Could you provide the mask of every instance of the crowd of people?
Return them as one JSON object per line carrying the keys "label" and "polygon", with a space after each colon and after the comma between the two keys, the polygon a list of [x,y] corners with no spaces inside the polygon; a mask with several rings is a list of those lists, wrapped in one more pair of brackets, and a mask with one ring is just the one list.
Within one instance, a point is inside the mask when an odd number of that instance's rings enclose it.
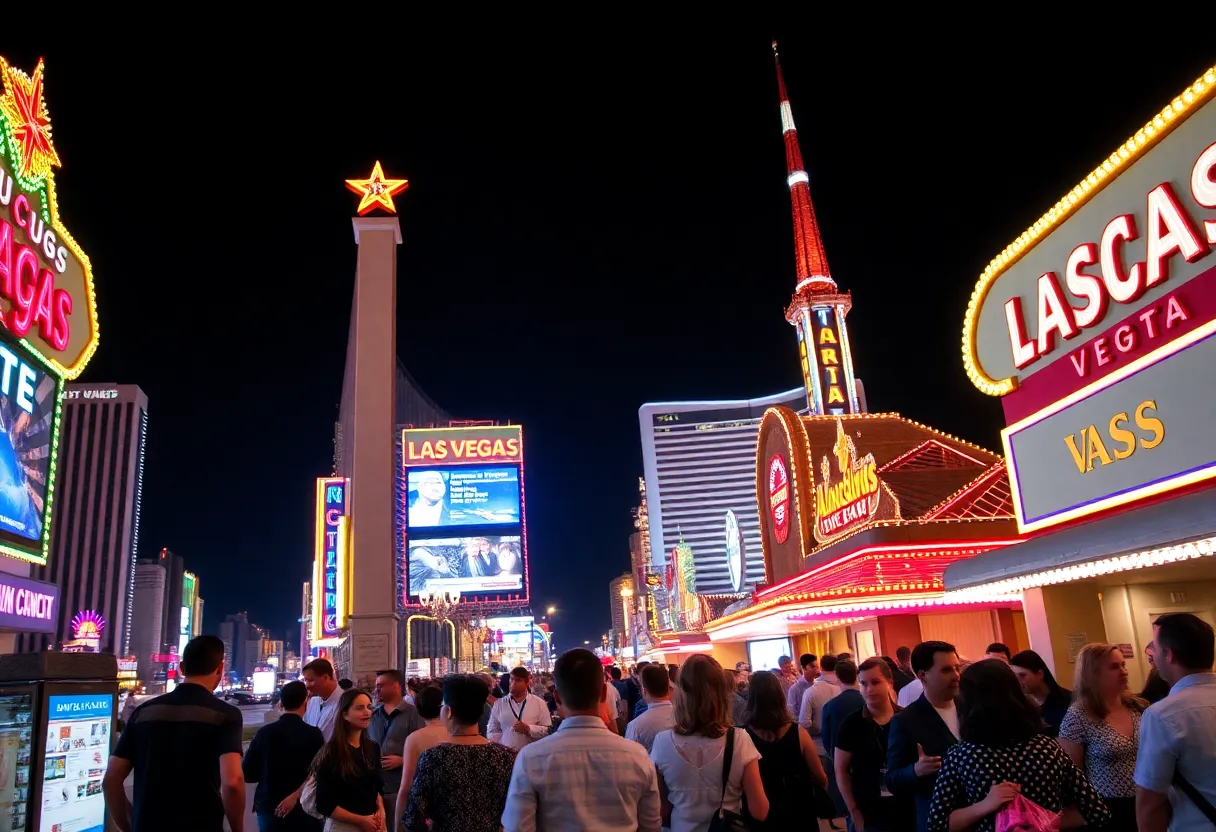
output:
{"label": "crowd of people", "polygon": [[[183,652],[184,685],[136,709],[117,743],[103,789],[118,830],[194,829],[243,831],[245,782],[254,783],[259,830],[361,830],[365,832],[531,832],[535,830],[672,830],[678,832],[847,826],[849,832],[949,832],[1090,827],[1155,832],[1216,827],[1216,643],[1211,626],[1192,614],[1170,614],[1157,619],[1148,653],[1154,673],[1139,696],[1128,691],[1127,655],[1112,644],[1088,644],[1077,654],[1073,691],[1062,688],[1039,655],[992,644],[980,660],[965,662],[947,642],[928,641],[856,664],[850,654],[782,658],[778,671],[724,669],[708,655],[692,655],[680,667],[641,663],[624,673],[581,648],[560,655],[551,674],[535,678],[522,666],[497,679],[485,673],[406,682],[396,670],[381,670],[371,691],[341,687],[328,660],[313,660],[281,693],[282,717],[262,728],[242,754],[240,713],[211,694],[223,672],[223,645],[208,636],[194,639]],[[122,782],[135,771],[134,805],[128,804]]]}

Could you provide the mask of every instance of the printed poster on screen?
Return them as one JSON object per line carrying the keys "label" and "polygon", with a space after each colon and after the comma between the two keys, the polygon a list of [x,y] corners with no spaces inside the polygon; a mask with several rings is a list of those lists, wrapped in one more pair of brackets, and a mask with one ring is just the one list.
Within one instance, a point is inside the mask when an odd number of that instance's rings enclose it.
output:
{"label": "printed poster on screen", "polygon": [[520,523],[521,505],[519,467],[511,465],[493,466],[459,466],[428,468],[412,468],[407,471],[408,527],[412,530],[455,527],[516,525]]}

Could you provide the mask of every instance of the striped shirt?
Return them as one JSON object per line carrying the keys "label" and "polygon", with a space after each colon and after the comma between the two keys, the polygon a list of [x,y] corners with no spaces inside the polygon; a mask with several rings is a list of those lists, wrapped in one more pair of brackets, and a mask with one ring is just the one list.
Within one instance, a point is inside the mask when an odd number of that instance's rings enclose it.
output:
{"label": "striped shirt", "polygon": [[552,735],[523,747],[517,755],[502,821],[505,832],[533,832],[537,830],[577,830],[589,832],[658,832],[662,823],[656,770],[644,748],[609,731],[601,719],[591,716],[568,716]]}

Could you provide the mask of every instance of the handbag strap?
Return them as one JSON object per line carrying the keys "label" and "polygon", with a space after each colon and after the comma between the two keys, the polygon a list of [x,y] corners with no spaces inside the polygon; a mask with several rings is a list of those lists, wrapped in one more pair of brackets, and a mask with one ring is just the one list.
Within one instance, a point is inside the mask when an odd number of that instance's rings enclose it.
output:
{"label": "handbag strap", "polygon": [[735,727],[730,727],[727,732],[725,745],[722,780],[722,791],[720,799],[719,813],[720,817],[724,811],[724,807],[725,793],[727,788],[733,757],[733,753],[735,734]]}
{"label": "handbag strap", "polygon": [[1171,783],[1177,788],[1183,791],[1186,795],[1207,818],[1216,827],[1216,808],[1184,777],[1177,767]]}

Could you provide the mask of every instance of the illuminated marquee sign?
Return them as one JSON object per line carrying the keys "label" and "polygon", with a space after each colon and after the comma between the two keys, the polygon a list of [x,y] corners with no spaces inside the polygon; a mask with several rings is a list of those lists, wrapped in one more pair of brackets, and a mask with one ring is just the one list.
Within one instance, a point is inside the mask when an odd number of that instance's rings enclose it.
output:
{"label": "illuminated marquee sign", "polygon": [[347,480],[340,478],[320,478],[317,482],[317,503],[316,556],[314,582],[316,589],[313,608],[313,641],[339,638],[346,613],[345,606],[347,555],[345,532],[346,520]]}
{"label": "illuminated marquee sign", "polygon": [[61,164],[52,139],[51,124],[44,93],[44,66],[41,60],[30,75],[0,57],[0,316],[3,398],[0,403],[0,452],[0,510],[0,554],[46,565],[49,549],[63,382],[78,377],[96,349],[98,331],[91,265],[60,220],[54,169]]}
{"label": "illuminated marquee sign", "polygon": [[[1208,377],[1215,353],[1210,345],[1216,313],[1216,69],[1211,68],[989,264],[974,290],[964,323],[963,362],[972,382],[986,394],[1001,396],[1009,427],[1002,433],[1020,530],[1037,530],[1216,476],[1216,443],[1191,423],[1215,413],[1206,387],[1193,379]],[[1178,375],[1182,366],[1199,375]]]}
{"label": "illuminated marquee sign", "polygon": [[823,456],[820,469],[821,479],[815,487],[816,520],[814,535],[818,543],[825,544],[844,536],[872,522],[878,510],[881,496],[881,487],[873,454],[867,454],[859,459],[854,442],[844,431],[842,420],[836,419],[837,435],[830,455]]}
{"label": "illuminated marquee sign", "polygon": [[448,464],[498,462],[522,462],[522,435],[520,426],[493,426],[426,429],[407,429],[403,431],[403,453],[405,467],[439,463]]}
{"label": "illuminated marquee sign", "polygon": [[59,586],[0,572],[0,626],[7,630],[52,633],[56,631],[59,593]]}
{"label": "illuminated marquee sign", "polygon": [[[1216,104],[1211,100],[1216,87],[1216,66],[1101,165],[989,265],[975,287],[965,320],[963,340],[964,364],[974,384],[986,394],[1004,396],[1035,388],[1034,376],[1059,362],[1072,369],[1071,390],[1060,380],[1053,390],[1033,391],[1040,406],[1086,384],[1093,364],[1121,348],[1111,341],[1067,344],[1074,339],[1098,335],[1112,319],[1123,318],[1136,309],[1143,312],[1216,264],[1210,255],[1216,240]],[[1150,321],[1138,321],[1123,337],[1124,349],[1131,340],[1161,339],[1161,329],[1150,335]]]}
{"label": "illuminated marquee sign", "polygon": [[97,346],[97,320],[90,262],[60,222],[53,169],[61,164],[51,138],[51,125],[43,93],[44,67],[40,61],[30,76],[0,58],[0,180],[0,255],[0,303],[3,326],[16,337],[24,339],[50,362],[57,375],[73,380],[81,373]]}

